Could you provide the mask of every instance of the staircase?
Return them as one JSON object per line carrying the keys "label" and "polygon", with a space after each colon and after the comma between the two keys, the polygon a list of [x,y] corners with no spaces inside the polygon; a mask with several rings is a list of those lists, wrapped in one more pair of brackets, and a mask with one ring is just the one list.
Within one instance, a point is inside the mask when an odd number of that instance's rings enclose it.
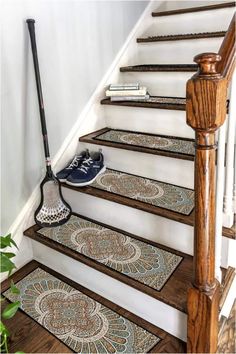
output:
{"label": "staircase", "polygon": [[[140,341],[144,341],[143,347],[136,345],[136,350],[155,353],[186,352],[187,332],[187,293],[193,282],[194,173],[195,145],[194,132],[186,123],[186,81],[198,70],[198,65],[192,64],[194,55],[204,52],[217,52],[231,20],[235,2],[226,2],[222,4],[187,8],[159,12],[150,6],[137,30],[136,43],[132,42],[127,48],[121,66],[109,77],[108,82],[140,82],[147,87],[151,98],[145,102],[112,102],[107,98],[101,98],[99,107],[95,106],[96,117],[93,131],[85,127],[79,139],[79,150],[86,148],[93,150],[102,148],[107,169],[93,184],[87,187],[78,188],[63,184],[63,194],[74,212],[68,224],[55,229],[41,229],[36,225],[29,228],[24,233],[32,242],[35,260],[12,276],[18,281],[41,269],[84,294],[138,326],[135,330]],[[92,346],[79,347],[62,337],[54,351],[92,353]],[[223,227],[223,254],[231,241],[235,239],[235,229]],[[106,346],[99,352],[128,352],[123,348]],[[38,343],[38,350],[49,350]],[[228,270],[224,269],[223,276],[227,278]],[[57,334],[45,327],[58,338]]]}

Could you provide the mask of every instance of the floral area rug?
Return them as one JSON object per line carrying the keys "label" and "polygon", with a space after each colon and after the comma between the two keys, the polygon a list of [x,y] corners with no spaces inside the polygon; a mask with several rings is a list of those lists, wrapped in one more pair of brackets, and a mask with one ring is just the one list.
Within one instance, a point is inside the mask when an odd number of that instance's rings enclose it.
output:
{"label": "floral area rug", "polygon": [[21,300],[21,309],[64,343],[76,353],[90,354],[95,353],[146,353],[154,347],[161,339],[128,320],[79,291],[41,269],[42,268],[38,268],[17,283],[21,295],[14,295],[8,290],[3,294],[11,301]]}
{"label": "floral area rug", "polygon": [[65,225],[54,228],[42,228],[37,232],[69,248],[111,268],[156,290],[160,291],[181,261],[182,257],[133,238],[127,236],[123,234],[107,228],[83,218],[73,215]]}
{"label": "floral area rug", "polygon": [[192,211],[194,207],[194,192],[193,190],[154,180],[133,175],[114,170],[108,169],[104,173],[98,176],[96,180],[89,186],[99,189],[140,201],[159,207],[174,211],[188,216]]}
{"label": "floral area rug", "polygon": [[95,137],[96,140],[108,141],[117,143],[121,143],[136,146],[159,150],[175,152],[184,154],[189,155],[195,155],[195,151],[194,142],[190,140],[187,140],[165,136],[160,136],[148,134],[137,133],[119,130],[114,130],[112,129]]}

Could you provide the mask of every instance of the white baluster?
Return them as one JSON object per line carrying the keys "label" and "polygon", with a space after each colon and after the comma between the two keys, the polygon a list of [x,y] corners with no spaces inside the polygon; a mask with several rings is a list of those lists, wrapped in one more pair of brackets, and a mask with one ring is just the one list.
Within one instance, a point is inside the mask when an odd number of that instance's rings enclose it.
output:
{"label": "white baluster", "polygon": [[224,162],[225,154],[225,143],[226,133],[227,119],[223,126],[219,130],[218,137],[217,160],[217,167],[216,202],[216,223],[215,228],[216,226],[215,253],[215,270],[216,278],[221,282],[222,277],[221,268],[220,270],[221,262],[222,240],[223,211],[224,186],[225,176]]}
{"label": "white baluster", "polygon": [[236,105],[234,99],[236,96],[236,72],[233,77],[231,88],[231,96],[230,94],[231,99],[229,111],[228,122],[227,140],[226,153],[226,160],[225,165],[226,163],[225,182],[225,190],[223,208],[223,226],[228,227],[232,227],[234,221],[233,198],[234,181],[235,169],[234,157],[235,153],[235,147],[236,125]]}
{"label": "white baluster", "polygon": [[233,213],[236,214],[236,143],[235,145],[234,154],[235,158],[234,163],[234,180],[233,195]]}

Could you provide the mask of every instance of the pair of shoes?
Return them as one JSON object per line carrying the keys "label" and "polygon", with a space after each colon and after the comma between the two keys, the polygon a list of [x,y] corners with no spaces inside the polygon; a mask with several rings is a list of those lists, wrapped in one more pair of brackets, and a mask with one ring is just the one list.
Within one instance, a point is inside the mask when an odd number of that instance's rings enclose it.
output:
{"label": "pair of shoes", "polygon": [[91,153],[87,150],[82,152],[79,154],[74,156],[74,157],[66,167],[57,173],[57,177],[61,182],[65,182],[69,185],[80,187],[88,185],[94,182],[98,175],[102,174],[106,169],[104,163],[104,159],[103,155],[100,151]]}

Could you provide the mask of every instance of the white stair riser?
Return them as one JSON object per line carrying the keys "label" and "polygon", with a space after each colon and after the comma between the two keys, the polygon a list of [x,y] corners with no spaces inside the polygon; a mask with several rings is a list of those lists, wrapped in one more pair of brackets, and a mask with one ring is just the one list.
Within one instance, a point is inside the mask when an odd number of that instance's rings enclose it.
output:
{"label": "white stair riser", "polygon": [[[178,222],[130,207],[100,198],[63,188],[63,195],[70,204],[74,212],[88,217],[94,220],[113,226],[130,233],[161,244],[166,246],[183,252],[190,255],[193,255],[193,239],[194,231],[193,227],[182,223]],[[228,254],[232,249],[235,250],[236,241],[223,236],[222,243],[222,253],[221,266],[225,268],[229,266],[235,267],[235,260],[234,253],[229,259]]]}
{"label": "white stair riser", "polygon": [[230,7],[232,8],[227,8],[218,10],[201,12],[189,13],[182,14],[162,17],[158,17],[154,18],[152,24],[144,31],[143,36],[164,35],[173,34],[196,33],[209,32],[222,31],[226,31],[232,18],[234,12],[234,8]]}
{"label": "white stair riser", "polygon": [[32,242],[35,259],[63,275],[100,295],[124,308],[142,318],[161,328],[179,338],[186,341],[186,327],[187,317],[184,313],[137,290],[90,267],[83,264],[48,247],[33,240]]}
{"label": "white stair riser", "polygon": [[194,133],[193,129],[186,124],[186,111],[179,111],[162,109],[146,108],[139,107],[119,106],[110,106],[106,105],[104,111],[106,126],[115,129],[121,129],[156,134],[190,138],[194,138]]}
{"label": "white stair riser", "polygon": [[193,227],[137,209],[100,198],[63,188],[63,195],[71,206],[73,211],[93,219],[118,228],[144,238],[153,241],[191,255],[193,254]]}
{"label": "white stair riser", "polygon": [[194,162],[185,160],[155,155],[120,149],[108,147],[100,145],[96,145],[85,143],[80,143],[79,147],[80,147],[79,151],[83,150],[87,148],[91,151],[96,151],[101,147],[105,160],[105,165],[110,168],[145,177],[189,188],[194,188]]}
{"label": "white stair riser", "polygon": [[121,72],[119,82],[124,83],[135,82],[139,82],[142,86],[146,86],[148,91],[150,95],[157,96],[183,97],[186,97],[186,86],[187,80],[193,76],[194,72],[134,72]]}
{"label": "white stair riser", "polygon": [[160,42],[139,43],[136,51],[129,65],[142,64],[154,64],[185,63],[189,64],[193,63],[193,58],[197,55],[204,52],[218,52],[220,46],[223,40],[222,36],[221,38],[201,39],[188,40]]}

